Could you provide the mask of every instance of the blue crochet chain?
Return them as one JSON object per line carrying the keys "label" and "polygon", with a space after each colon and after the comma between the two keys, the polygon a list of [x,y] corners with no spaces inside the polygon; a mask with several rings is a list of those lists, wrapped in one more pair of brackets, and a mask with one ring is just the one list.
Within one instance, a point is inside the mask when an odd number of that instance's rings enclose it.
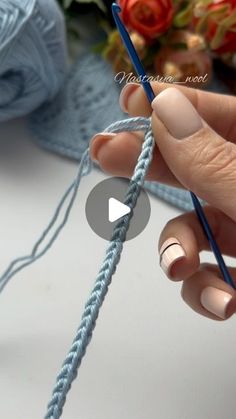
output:
{"label": "blue crochet chain", "polygon": [[[83,314],[81,323],[71,348],[64,362],[60,373],[57,378],[56,384],[54,388],[51,400],[48,405],[48,410],[45,419],[58,419],[61,415],[68,391],[70,390],[71,384],[75,378],[82,359],[90,342],[99,312],[114,273],[119,262],[123,247],[123,243],[126,237],[132,215],[132,210],[130,214],[121,219],[115,228],[110,242],[108,247],[104,261],[96,279],[94,288],[87,303]],[[133,210],[137,202],[138,197],[140,193],[140,189],[144,182],[147,171],[152,160],[154,145],[154,140],[151,128],[151,119],[135,118],[126,121],[120,122],[109,127],[106,131],[118,132],[127,131],[135,131],[140,130],[145,132],[145,137],[140,155],[126,195],[125,203]],[[113,14],[115,21],[127,50],[137,72],[141,77],[143,86],[150,104],[155,97],[154,93],[150,84],[147,80],[145,71],[137,55],[129,35],[120,19],[119,14],[121,9],[115,2],[112,6]],[[191,197],[200,223],[209,241],[225,281],[234,287],[232,279],[225,264],[222,256],[213,236],[209,225],[198,199],[194,193],[190,192]]]}
{"label": "blue crochet chain", "polygon": [[[50,402],[49,402],[45,419],[59,419],[73,380],[75,379],[83,357],[90,342],[99,312],[120,259],[129,224],[148,170],[150,164],[152,160],[154,145],[154,140],[151,128],[151,123],[150,119],[138,117],[117,122],[109,126],[105,131],[116,133],[127,131],[143,131],[145,136],[141,152],[128,188],[125,200],[125,204],[131,208],[131,213],[121,219],[116,226],[113,233],[107,249],[104,260],[96,279],[94,287],[86,304],[79,327],[71,347],[64,361],[60,372],[57,378]],[[76,178],[64,194],[50,222],[34,246],[31,253],[29,255],[18,258],[11,263],[0,279],[0,290],[1,292],[10,279],[19,271],[33,263],[40,258],[50,249],[68,220],[72,208],[75,201],[80,183],[83,176],[88,175],[91,171],[93,166],[89,154],[88,148],[83,155]],[[62,221],[58,224],[57,222],[62,215]]]}
{"label": "blue crochet chain", "polygon": [[[86,304],[80,326],[77,332],[74,340],[57,378],[51,399],[48,405],[48,410],[45,419],[58,419],[61,415],[63,406],[64,406],[67,394],[70,389],[72,382],[77,377],[77,372],[92,336],[99,313],[101,307],[114,273],[119,262],[130,221],[132,215],[132,211],[135,207],[148,169],[151,161],[154,146],[154,142],[149,119],[136,118],[130,120],[119,122],[110,126],[106,131],[111,131],[117,133],[125,130],[132,131],[145,131],[145,138],[141,152],[132,178],[126,194],[125,202],[131,209],[131,213],[121,219],[115,228],[106,252],[105,258],[96,279],[94,287]],[[80,174],[83,169],[87,170],[89,163],[88,151],[86,151],[80,166]]]}
{"label": "blue crochet chain", "polygon": [[[127,131],[144,131],[144,139],[141,152],[138,160],[126,194],[125,205],[130,206],[131,212],[120,220],[114,230],[106,251],[105,257],[88,300],[85,306],[80,325],[77,331],[71,347],[64,361],[60,372],[57,378],[46,412],[45,419],[60,419],[66,401],[66,397],[77,374],[87,348],[91,340],[93,331],[95,327],[99,312],[120,259],[133,211],[135,207],[149,167],[152,160],[155,141],[153,135],[151,127],[151,119],[139,117],[129,119],[112,124],[104,131],[116,133]],[[82,156],[77,176],[63,196],[50,222],[34,246],[30,254],[19,258],[13,261],[6,270],[0,279],[0,292],[4,288],[10,279],[19,271],[33,263],[44,255],[54,243],[67,221],[76,198],[78,190],[82,177],[90,173],[93,167],[88,148]],[[197,215],[205,233],[211,245],[224,278],[228,283],[232,281],[211,231],[200,204],[196,196],[190,192]],[[143,68],[136,55],[131,42],[123,27],[120,27],[124,42],[133,53],[131,60],[135,54],[137,73],[146,76]],[[150,101],[154,99],[154,94],[149,84],[144,82],[145,91]],[[118,16],[120,10],[116,4],[113,4],[113,11],[118,28],[121,23]],[[64,212],[62,222],[57,222]]]}

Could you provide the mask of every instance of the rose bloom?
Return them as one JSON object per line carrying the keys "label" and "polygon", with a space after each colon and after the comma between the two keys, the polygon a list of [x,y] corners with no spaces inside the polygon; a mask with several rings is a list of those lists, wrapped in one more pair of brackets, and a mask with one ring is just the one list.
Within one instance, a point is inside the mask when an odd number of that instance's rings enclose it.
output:
{"label": "rose bloom", "polygon": [[[205,35],[206,39],[209,43],[213,51],[219,54],[232,53],[236,51],[236,0],[215,0],[205,8],[205,10],[201,8],[201,3],[199,3],[199,10],[197,6],[195,11],[196,19],[194,19],[194,24],[199,24],[206,13],[209,14],[207,21],[207,27]],[[226,19],[230,17],[231,15],[231,22],[228,22],[228,26],[221,34],[217,32],[220,25]],[[223,24],[222,27],[223,30]]]}
{"label": "rose bloom", "polygon": [[172,0],[120,0],[119,3],[122,9],[122,19],[124,23],[128,28],[136,31],[144,37],[147,41],[151,41],[161,34],[167,31],[171,25],[174,13],[174,9]]}

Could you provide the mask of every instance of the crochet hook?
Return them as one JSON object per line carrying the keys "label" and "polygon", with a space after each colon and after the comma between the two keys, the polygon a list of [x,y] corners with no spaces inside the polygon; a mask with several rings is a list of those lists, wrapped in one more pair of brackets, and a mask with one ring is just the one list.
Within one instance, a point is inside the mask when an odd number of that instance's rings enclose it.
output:
{"label": "crochet hook", "polygon": [[[116,3],[112,3],[112,13],[118,30],[125,46],[127,50],[129,56],[138,75],[141,79],[141,83],[143,87],[148,99],[151,104],[155,98],[155,94],[148,79],[147,75],[143,66],[139,58],[136,50],[133,44],[129,34],[120,18],[119,13],[122,11],[120,6]],[[194,208],[204,232],[209,242],[211,249],[214,254],[220,270],[223,276],[225,282],[235,289],[236,288],[226,265],[219,248],[214,238],[212,231],[205,215],[202,207],[197,197],[193,192],[189,191],[190,193]]]}

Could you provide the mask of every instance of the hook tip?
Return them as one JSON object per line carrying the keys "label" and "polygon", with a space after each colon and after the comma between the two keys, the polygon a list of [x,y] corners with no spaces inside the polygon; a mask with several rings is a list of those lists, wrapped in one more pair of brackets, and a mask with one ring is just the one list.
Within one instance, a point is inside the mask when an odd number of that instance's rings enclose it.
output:
{"label": "hook tip", "polygon": [[122,10],[120,6],[116,3],[114,2],[112,5],[112,9],[113,13],[115,13],[116,14],[121,12]]}

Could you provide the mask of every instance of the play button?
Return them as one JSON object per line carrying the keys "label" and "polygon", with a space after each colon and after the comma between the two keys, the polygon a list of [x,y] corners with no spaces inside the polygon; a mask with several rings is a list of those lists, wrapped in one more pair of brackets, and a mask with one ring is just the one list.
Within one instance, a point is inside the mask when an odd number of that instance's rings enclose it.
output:
{"label": "play button", "polygon": [[[86,214],[87,220],[91,228],[96,234],[104,239],[109,240],[116,225],[120,220],[131,212],[131,208],[125,204],[126,195],[130,180],[122,178],[108,178],[95,186],[88,196],[86,204]],[[133,214],[127,234],[126,240],[130,240],[136,237],[145,229],[150,217],[150,203],[147,193],[142,189],[136,206],[133,212]]]}
{"label": "play button", "polygon": [[114,198],[110,198],[109,201],[109,222],[113,223],[124,217],[126,215],[130,213],[131,211],[130,207],[122,203],[118,200]]}

